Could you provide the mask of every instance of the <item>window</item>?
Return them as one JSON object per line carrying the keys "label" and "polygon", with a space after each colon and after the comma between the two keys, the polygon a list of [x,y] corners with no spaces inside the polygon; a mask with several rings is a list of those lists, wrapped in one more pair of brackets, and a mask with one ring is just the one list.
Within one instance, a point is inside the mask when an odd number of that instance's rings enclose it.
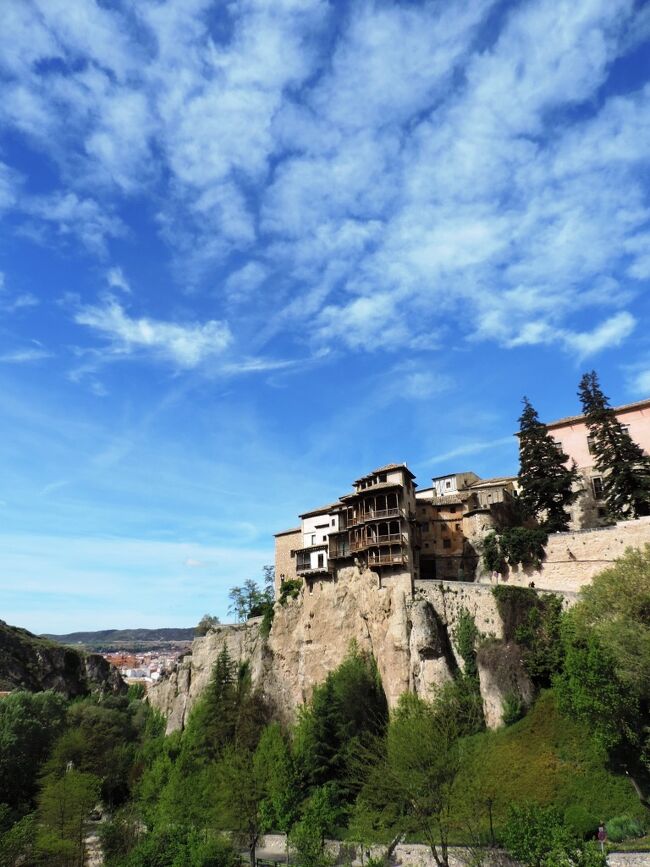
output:
{"label": "window", "polygon": [[324,534],[322,538],[323,542],[326,542],[327,540],[327,536],[325,535]]}
{"label": "window", "polygon": [[425,543],[424,546],[425,548],[429,548],[429,543]]}
{"label": "window", "polygon": [[311,536],[311,544],[314,545],[316,544],[316,536],[317,535],[313,534]]}
{"label": "window", "polygon": [[604,497],[603,482],[602,477],[592,477],[592,484],[594,496],[597,500],[602,500]]}
{"label": "window", "polygon": [[587,445],[589,454],[593,454],[594,452],[594,440],[593,436],[589,435],[588,437],[587,435]]}
{"label": "window", "polygon": [[451,489],[451,481],[447,480],[445,483],[445,488],[447,489]]}
{"label": "window", "polygon": [[379,474],[378,478],[378,482],[380,483],[384,483],[387,481],[387,477],[386,473],[381,473],[383,474]]}
{"label": "window", "polygon": [[447,549],[451,548],[451,541],[449,538],[445,538],[444,540],[443,538],[443,546],[446,550]]}
{"label": "window", "polygon": [[323,553],[319,553],[317,558],[318,562],[318,564],[317,562],[318,568],[324,568],[324,555]]}
{"label": "window", "polygon": [[456,523],[455,526],[456,531],[460,531],[461,526],[460,523]]}
{"label": "window", "polygon": [[420,526],[422,532],[428,532],[429,530],[429,522],[422,522],[421,521]]}
{"label": "window", "polygon": [[335,519],[332,519],[331,521],[331,525],[334,526],[335,526]]}
{"label": "window", "polygon": [[455,513],[456,511],[456,507],[455,505],[451,505],[450,507],[449,505],[449,512],[451,513]]}

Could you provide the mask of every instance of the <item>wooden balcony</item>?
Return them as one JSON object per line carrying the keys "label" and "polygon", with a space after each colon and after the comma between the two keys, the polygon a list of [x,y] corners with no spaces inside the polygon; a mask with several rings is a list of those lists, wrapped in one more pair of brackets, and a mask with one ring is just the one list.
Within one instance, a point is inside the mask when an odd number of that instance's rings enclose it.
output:
{"label": "wooden balcony", "polygon": [[296,572],[298,575],[317,574],[330,574],[329,566],[313,566],[310,564],[300,564],[296,566]]}
{"label": "wooden balcony", "polygon": [[367,562],[368,566],[381,565],[400,565],[408,562],[408,556],[403,552],[398,553],[369,556]]}
{"label": "wooden balcony", "polygon": [[376,536],[350,542],[350,551],[355,552],[363,550],[369,547],[377,547],[378,545],[395,543],[398,544],[406,543],[406,535],[399,533],[395,534]]}

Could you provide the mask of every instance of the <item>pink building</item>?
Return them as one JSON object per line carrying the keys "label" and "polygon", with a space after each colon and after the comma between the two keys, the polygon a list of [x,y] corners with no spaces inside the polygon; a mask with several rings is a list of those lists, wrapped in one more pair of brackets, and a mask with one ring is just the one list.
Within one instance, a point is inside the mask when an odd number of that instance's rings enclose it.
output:
{"label": "pink building", "polygon": [[[572,520],[576,528],[594,527],[603,524],[606,517],[606,511],[602,496],[602,479],[594,466],[594,459],[591,453],[588,432],[583,415],[578,415],[561,419],[547,424],[549,432],[561,446],[570,459],[575,461],[583,478],[583,494],[572,507]],[[614,408],[617,418],[627,428],[631,438],[641,446],[646,453],[650,455],[650,399],[644,400]]]}

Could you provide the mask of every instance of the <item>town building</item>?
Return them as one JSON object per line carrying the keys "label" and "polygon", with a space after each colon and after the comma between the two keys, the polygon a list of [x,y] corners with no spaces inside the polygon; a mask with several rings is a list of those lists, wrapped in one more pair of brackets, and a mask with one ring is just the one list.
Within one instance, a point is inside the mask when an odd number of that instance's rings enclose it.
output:
{"label": "town building", "polygon": [[474,472],[464,472],[435,477],[430,488],[416,491],[415,477],[406,464],[389,464],[357,479],[353,484],[353,492],[341,496],[338,501],[304,513],[300,517],[302,526],[275,534],[276,596],[287,579],[303,578],[311,590],[315,581],[337,579],[343,569],[354,566],[378,573],[380,584],[400,582],[410,589],[417,579],[473,580],[478,560],[477,542],[487,530],[507,524],[511,511],[514,489],[514,476],[483,480]]}
{"label": "town building", "polygon": [[[589,434],[584,415],[575,415],[547,423],[548,430],[561,448],[569,457],[569,464],[575,461],[581,476],[581,494],[571,509],[572,527],[577,529],[598,527],[608,523],[606,506],[603,497],[603,487],[602,476],[594,465],[594,461]],[[625,426],[633,440],[643,449],[646,454],[650,454],[650,398],[613,408],[617,419]]]}
{"label": "town building", "polygon": [[462,472],[432,478],[432,487],[420,490],[416,492],[417,514],[421,542],[420,561],[421,579],[473,580],[479,556],[478,543],[487,531],[509,524],[511,519],[516,477],[501,477],[482,480],[474,472]]}

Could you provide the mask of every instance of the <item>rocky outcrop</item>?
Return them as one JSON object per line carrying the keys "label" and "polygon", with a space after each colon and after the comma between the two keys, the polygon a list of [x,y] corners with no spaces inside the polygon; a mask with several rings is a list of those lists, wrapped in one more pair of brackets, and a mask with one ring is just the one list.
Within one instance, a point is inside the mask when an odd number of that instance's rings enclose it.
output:
{"label": "rocky outcrop", "polygon": [[[408,576],[400,574],[381,580],[375,572],[351,568],[339,571],[337,580],[327,579],[306,584],[296,599],[288,599],[285,604],[276,603],[273,626],[268,638],[261,637],[259,619],[237,626],[223,626],[194,642],[191,653],[182,658],[173,674],[149,689],[149,700],[168,717],[168,732],[182,728],[193,705],[207,683],[218,654],[225,644],[234,660],[249,660],[254,682],[261,687],[279,719],[291,720],[299,706],[309,699],[314,687],[342,662],[352,642],[375,657],[389,705],[394,708],[403,693],[409,691],[427,699],[463,665],[452,643],[461,610],[470,612],[481,634],[501,639],[503,629],[491,588],[478,584],[419,582],[413,594]],[[497,725],[497,694],[502,687],[484,674],[486,714]]]}
{"label": "rocky outcrop", "polygon": [[513,642],[492,641],[481,647],[477,656],[477,664],[485,721],[488,728],[497,728],[504,723],[504,712],[508,703],[515,703],[520,705],[522,709],[531,706],[535,695],[535,689],[524,667],[519,646]]}
{"label": "rocky outcrop", "polygon": [[96,690],[106,693],[116,693],[125,692],[127,688],[116,669],[98,654],[87,654],[36,636],[26,630],[10,626],[0,620],[0,690],[25,689],[31,691],[53,690],[71,698],[85,695]]}

